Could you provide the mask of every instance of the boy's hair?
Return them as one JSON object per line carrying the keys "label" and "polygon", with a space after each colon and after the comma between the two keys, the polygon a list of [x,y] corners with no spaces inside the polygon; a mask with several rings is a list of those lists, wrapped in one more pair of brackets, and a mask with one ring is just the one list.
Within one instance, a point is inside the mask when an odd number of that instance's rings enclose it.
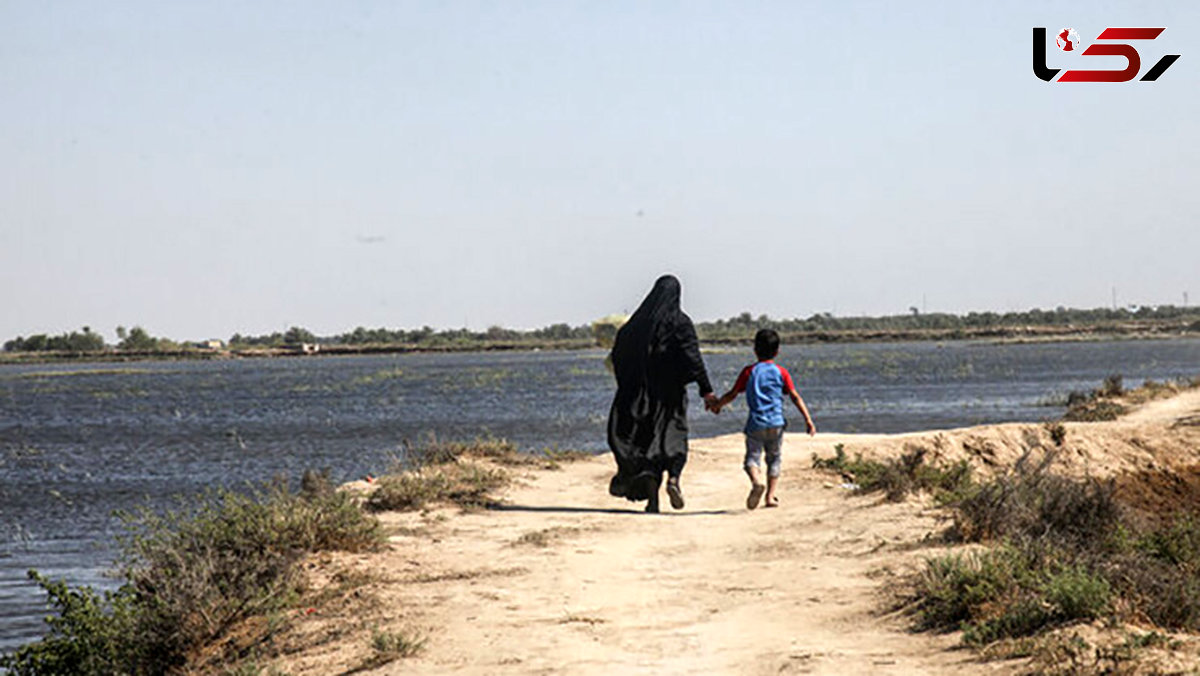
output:
{"label": "boy's hair", "polygon": [[774,358],[778,353],[780,342],[780,338],[777,332],[772,329],[761,329],[755,334],[754,345],[754,350],[756,355],[759,360],[765,360]]}

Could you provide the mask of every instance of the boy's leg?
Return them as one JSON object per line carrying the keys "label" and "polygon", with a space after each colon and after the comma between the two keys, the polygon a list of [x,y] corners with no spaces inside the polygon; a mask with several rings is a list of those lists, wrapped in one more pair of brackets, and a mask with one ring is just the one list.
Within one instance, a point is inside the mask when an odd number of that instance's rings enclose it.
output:
{"label": "boy's leg", "polygon": [[751,481],[752,486],[746,502],[747,508],[752,510],[757,507],[765,489],[762,479],[760,467],[760,459],[763,449],[763,442],[756,432],[749,432],[745,434],[746,452],[744,462],[744,468]]}
{"label": "boy's leg", "polygon": [[767,480],[764,504],[768,507],[773,507],[777,505],[776,489],[781,471],[781,452],[783,433],[782,427],[768,430],[767,438],[764,442],[764,449],[767,468]]}

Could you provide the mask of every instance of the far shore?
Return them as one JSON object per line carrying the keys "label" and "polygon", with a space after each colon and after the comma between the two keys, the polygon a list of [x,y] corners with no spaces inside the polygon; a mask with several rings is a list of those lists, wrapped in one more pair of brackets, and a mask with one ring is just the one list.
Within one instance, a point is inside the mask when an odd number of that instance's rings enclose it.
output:
{"label": "far shore", "polygon": [[[439,344],[315,344],[277,347],[189,348],[167,351],[135,351],[112,349],[84,352],[68,351],[0,352],[0,365],[23,364],[199,360],[209,360],[410,354],[540,351],[577,351],[604,347],[593,340],[568,339],[539,341],[468,341]],[[1156,340],[1176,338],[1200,337],[1200,331],[1174,323],[1132,323],[1089,326],[1014,326],[962,329],[864,330],[815,331],[782,334],[783,344],[938,342],[971,340],[1010,344],[1131,340]],[[752,344],[752,337],[701,339],[702,348],[711,350]]]}

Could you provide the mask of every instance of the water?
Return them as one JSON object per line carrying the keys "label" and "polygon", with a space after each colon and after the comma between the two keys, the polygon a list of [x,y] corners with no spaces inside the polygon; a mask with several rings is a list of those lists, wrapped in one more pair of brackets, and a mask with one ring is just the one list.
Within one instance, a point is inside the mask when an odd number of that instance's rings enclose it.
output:
{"label": "water", "polygon": [[[405,440],[473,438],[484,434],[509,438],[524,447],[605,450],[604,426],[614,386],[600,351],[436,354],[165,363],[20,365],[0,366],[0,651],[41,635],[45,596],[25,579],[27,568],[76,583],[111,588],[114,582],[102,575],[112,562],[112,537],[119,529],[113,510],[171,505],[175,496],[195,494],[213,485],[240,486],[282,475],[295,479],[305,468],[328,469],[336,482],[384,472],[401,453]],[[790,369],[822,432],[896,432],[1010,421],[1035,421],[1060,415],[1062,409],[1045,405],[1074,389],[1094,389],[1108,374],[1123,373],[1126,384],[1200,375],[1200,339],[1160,341],[999,345],[970,342],[785,346],[778,361]],[[738,432],[745,417],[742,398],[719,416],[706,415],[692,389],[691,435],[706,436]],[[722,393],[751,358],[748,348],[705,354],[713,384]]]}

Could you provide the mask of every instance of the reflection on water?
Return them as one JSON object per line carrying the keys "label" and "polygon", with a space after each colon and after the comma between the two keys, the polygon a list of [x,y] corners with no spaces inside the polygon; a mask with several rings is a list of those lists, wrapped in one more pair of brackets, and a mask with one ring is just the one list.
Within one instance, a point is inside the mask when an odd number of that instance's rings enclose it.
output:
{"label": "reflection on water", "polygon": [[[127,368],[103,364],[0,366],[0,651],[39,634],[45,597],[24,578],[28,567],[79,584],[112,585],[102,574],[112,557],[109,547],[117,525],[111,512],[147,504],[161,508],[176,496],[194,494],[213,484],[238,486],[282,475],[295,478],[306,468],[328,469],[338,482],[386,470],[408,440],[417,441],[432,433],[442,438],[506,437],[526,448],[605,449],[604,426],[613,388],[602,351],[440,354],[195,362],[146,363]],[[822,431],[892,432],[1046,418],[1062,412],[1042,405],[1072,390],[1093,388],[1108,374],[1121,373],[1130,386],[1148,378],[1190,377],[1200,373],[1200,339],[1166,341],[999,345],[975,343],[785,346],[778,361],[790,368]],[[717,418],[703,412],[693,388],[691,422],[693,437],[738,432],[745,412],[742,399]],[[705,355],[715,387],[724,392],[753,353],[747,347]]]}

